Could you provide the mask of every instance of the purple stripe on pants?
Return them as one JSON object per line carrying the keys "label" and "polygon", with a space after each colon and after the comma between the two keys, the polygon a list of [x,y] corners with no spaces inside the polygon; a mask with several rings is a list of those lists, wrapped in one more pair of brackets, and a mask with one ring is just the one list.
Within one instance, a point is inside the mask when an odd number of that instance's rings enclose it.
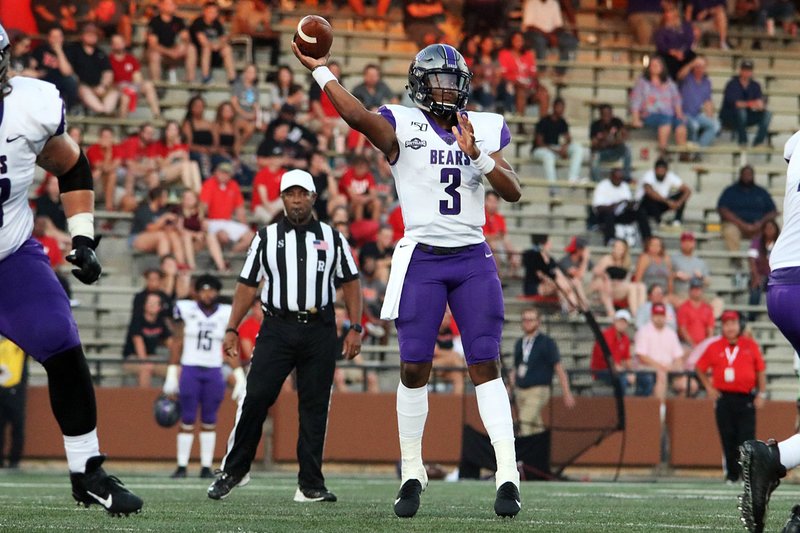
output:
{"label": "purple stripe on pants", "polygon": [[72,314],[66,293],[57,279],[40,243],[32,238],[24,243],[18,250],[0,262],[0,334],[8,338],[24,351],[41,363],[54,355],[79,345],[80,341],[77,325]]}
{"label": "purple stripe on pants", "polygon": [[401,360],[410,363],[431,362],[436,340],[447,302],[461,335],[467,363],[471,365],[497,359],[499,354],[504,314],[502,290],[494,259],[489,245],[484,242],[452,255],[435,255],[418,248],[414,251],[405,279],[399,309],[399,315],[395,322],[399,338]]}
{"label": "purple stripe on pants", "polygon": [[224,397],[225,385],[221,367],[182,366],[181,374],[179,382],[179,398],[181,405],[181,420],[183,424],[192,425],[196,422],[198,406],[200,407],[202,423],[208,425],[216,424],[218,411]]}

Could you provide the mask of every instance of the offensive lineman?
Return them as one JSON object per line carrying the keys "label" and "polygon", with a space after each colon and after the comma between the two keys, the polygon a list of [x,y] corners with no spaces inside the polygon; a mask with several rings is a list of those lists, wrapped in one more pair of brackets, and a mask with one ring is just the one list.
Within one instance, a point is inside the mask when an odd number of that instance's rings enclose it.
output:
{"label": "offensive lineman", "polygon": [[501,115],[465,111],[471,75],[461,54],[450,45],[430,45],[419,52],[410,64],[407,89],[416,107],[389,105],[381,107],[377,113],[370,112],[338,82],[326,65],[331,54],[318,60],[303,55],[292,42],[293,53],[312,74],[349,126],[365,135],[386,157],[392,168],[405,223],[405,237],[396,245],[382,318],[396,320],[401,356],[401,380],[397,393],[397,412],[401,457],[401,486],[393,510],[398,517],[414,517],[428,481],[421,454],[421,441],[428,411],[427,386],[438,329],[448,301],[461,331],[470,377],[475,385],[479,411],[497,458],[495,514],[513,518],[520,510],[519,480],[509,399],[500,374],[499,353],[504,315],[502,290],[492,252],[481,231],[485,221],[483,175],[504,200],[514,202],[522,196],[518,177],[501,152],[510,141],[509,129]]}
{"label": "offensive lineman", "polygon": [[92,173],[87,159],[80,148],[65,132],[66,126],[64,105],[54,85],[24,76],[7,79],[12,46],[4,28],[0,25],[0,278],[4,282],[0,294],[0,335],[7,337],[42,364],[46,371],[52,410],[63,435],[74,499],[81,505],[99,504],[114,516],[140,512],[144,502],[129,491],[113,476],[107,475],[101,466],[106,457],[100,453],[96,427],[97,411],[92,381],[68,298],[55,276],[41,245],[32,238],[33,216],[28,203],[28,192],[33,182],[36,164],[57,176],[73,248],[66,260],[76,266],[71,272],[84,284],[94,283],[101,275],[101,268],[94,251],[98,241],[94,235],[94,198]]}
{"label": "offensive lineman", "polygon": [[[784,158],[788,164],[784,204],[783,209],[784,227],[770,255],[771,272],[768,283],[767,306],[769,317],[792,345],[796,353],[800,351],[800,316],[797,311],[797,302],[800,297],[800,130],[787,141],[784,147]],[[754,533],[761,533],[764,529],[764,521],[770,496],[778,486],[788,470],[800,466],[800,433],[778,443],[773,438],[766,442],[754,440],[745,442],[740,448],[740,460],[744,481],[744,492],[740,497],[740,507],[742,520],[748,530]],[[800,505],[795,505],[788,521],[782,531],[786,533],[800,533]]]}
{"label": "offensive lineman", "polygon": [[[173,315],[175,326],[170,359],[163,390],[166,395],[171,396],[178,394],[181,406],[181,426],[177,438],[177,468],[171,478],[185,478],[194,438],[194,425],[199,407],[201,414],[200,451],[201,465],[200,478],[213,478],[212,465],[216,439],[215,429],[218,411],[224,397],[225,385],[222,368],[223,362],[222,344],[232,306],[217,302],[222,285],[217,277],[210,275],[200,275],[195,282],[196,300],[187,299],[176,302]],[[237,360],[233,359],[235,384],[231,397],[236,402],[244,391],[246,382],[245,375]],[[179,380],[179,362],[181,369]]]}

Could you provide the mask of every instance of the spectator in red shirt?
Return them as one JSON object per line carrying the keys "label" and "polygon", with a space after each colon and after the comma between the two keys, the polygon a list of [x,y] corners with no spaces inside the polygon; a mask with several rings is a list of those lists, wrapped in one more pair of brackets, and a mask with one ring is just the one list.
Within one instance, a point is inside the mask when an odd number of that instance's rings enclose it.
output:
{"label": "spectator in red shirt", "polygon": [[713,334],[715,322],[712,306],[704,300],[703,294],[704,282],[702,278],[694,277],[689,281],[689,297],[677,310],[678,333],[681,340],[689,350]]}
{"label": "spectator in red shirt", "polygon": [[393,243],[397,243],[404,235],[404,222],[400,204],[398,203],[394,209],[390,213],[387,222],[394,230],[393,239]]}
{"label": "spectator in red shirt", "polygon": [[201,188],[202,180],[199,164],[189,157],[189,147],[177,122],[173,121],[168,121],[163,131],[158,147],[161,158],[161,164],[160,171],[165,182],[170,183],[180,180],[184,187],[199,194]]}
{"label": "spectator in red shirt", "polygon": [[[739,446],[746,441],[755,439],[756,409],[763,406],[766,387],[765,364],[757,343],[749,337],[741,335],[739,314],[734,311],[724,311],[721,317],[722,329],[722,338],[710,344],[698,361],[696,367],[697,378],[705,388],[709,399],[714,400],[717,425],[725,457],[726,479],[733,482],[737,482],[740,476],[739,459]],[[710,371],[712,378],[707,377]]]}
{"label": "spectator in red shirt", "polygon": [[260,169],[255,176],[253,183],[251,210],[260,224],[266,225],[271,223],[277,216],[283,212],[283,202],[280,195],[280,180],[286,169],[284,168],[285,160],[283,149],[280,145],[274,144],[268,151],[268,153],[258,157],[258,162]]}
{"label": "spectator in red shirt", "polygon": [[144,80],[141,73],[140,63],[134,56],[127,51],[124,38],[120,35],[112,35],[111,40],[111,53],[109,57],[114,78],[114,82],[121,93],[119,113],[121,118],[125,118],[129,112],[133,112],[136,108],[139,93],[144,95],[154,119],[160,119],[161,113],[154,84],[149,80]]}
{"label": "spectator in red shirt", "polygon": [[[349,131],[349,127],[344,121],[336,110],[327,94],[314,82],[309,88],[309,116],[311,120],[310,127],[319,135],[319,145],[323,150],[330,147],[329,141],[334,138],[334,150],[339,154],[343,155],[345,144]],[[341,65],[333,61],[328,64],[329,69],[340,83],[342,83]]]}
{"label": "spectator in red shirt", "polygon": [[117,172],[120,166],[120,149],[115,143],[115,138],[113,128],[109,126],[102,126],[99,133],[98,142],[88,147],[86,151],[86,156],[92,168],[94,181],[101,183],[104,194],[105,209],[112,212],[115,208],[115,196],[117,180]]}
{"label": "spectator in red shirt", "polygon": [[120,161],[125,171],[125,189],[126,195],[133,196],[137,182],[143,181],[149,172],[157,170],[161,164],[163,149],[159,143],[155,141],[155,130],[151,124],[145,123],[139,127],[137,134],[130,136],[118,145]]}
{"label": "spectator in red shirt", "polygon": [[503,273],[504,265],[507,269],[506,275],[515,276],[521,264],[521,256],[518,249],[512,243],[507,233],[505,217],[498,212],[500,197],[498,193],[493,190],[485,192],[485,217],[486,221],[483,227],[483,232],[487,242],[492,250],[499,271]]}
{"label": "spectator in red shirt", "polygon": [[38,215],[35,219],[32,235],[42,246],[48,258],[57,278],[66,292],[68,298],[72,298],[71,286],[68,278],[59,272],[59,268],[64,264],[63,254],[56,239],[46,234],[49,220],[45,215]]}
{"label": "spectator in red shirt", "polygon": [[381,205],[375,189],[375,180],[370,170],[368,160],[363,156],[354,156],[349,166],[345,171],[339,181],[339,192],[347,197],[353,221],[356,222],[368,217],[375,221],[379,220],[381,213]]}
{"label": "spectator in red shirt", "polygon": [[529,101],[533,99],[538,105],[540,115],[546,114],[549,107],[549,94],[546,88],[539,83],[535,55],[531,49],[526,47],[525,39],[522,32],[516,31],[510,35],[507,46],[500,51],[497,58],[507,85],[507,93],[514,95],[515,108],[518,115],[525,115],[525,111]]}
{"label": "spectator in red shirt", "polygon": [[216,166],[215,173],[203,185],[200,196],[208,222],[208,239],[211,247],[211,241],[216,239],[222,247],[231,243],[233,252],[242,252],[247,249],[255,234],[246,223],[246,215],[243,196],[237,183],[232,180],[233,172],[232,165],[226,161]]}
{"label": "spectator in red shirt", "polygon": [[135,14],[136,6],[136,2],[132,0],[97,0],[93,8],[88,14],[88,18],[99,26],[105,37],[119,33],[125,46],[130,46],[133,32],[131,16]]}
{"label": "spectator in red shirt", "polygon": [[[627,330],[632,320],[630,313],[623,308],[615,312],[613,324],[603,331],[603,336],[610,350],[615,370],[619,373],[619,380],[624,394],[628,385],[632,385],[635,379],[635,374],[629,373],[632,369],[631,360],[631,339],[627,334]],[[592,371],[593,378],[611,385],[611,376],[599,343],[595,341],[592,352],[590,367]]]}

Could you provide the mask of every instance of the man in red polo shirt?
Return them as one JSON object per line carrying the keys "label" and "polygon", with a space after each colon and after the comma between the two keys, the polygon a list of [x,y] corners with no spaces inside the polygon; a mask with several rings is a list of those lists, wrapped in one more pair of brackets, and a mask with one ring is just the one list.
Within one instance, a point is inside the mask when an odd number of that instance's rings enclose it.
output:
{"label": "man in red polo shirt", "polygon": [[152,81],[143,79],[139,61],[127,51],[124,38],[116,34],[111,37],[111,53],[109,57],[114,78],[114,82],[121,93],[119,111],[122,118],[126,117],[128,112],[133,112],[136,108],[139,93],[144,94],[154,119],[160,119],[161,113],[155,88]]}
{"label": "man in red polo shirt", "polygon": [[232,242],[234,252],[242,252],[247,249],[255,233],[247,226],[243,195],[237,183],[232,180],[233,172],[232,165],[228,162],[223,162],[216,166],[215,173],[203,185],[200,195],[200,201],[204,209],[208,224],[208,238],[217,241],[222,246]]}
{"label": "man in red polo shirt", "polygon": [[[613,324],[603,331],[603,336],[610,350],[615,369],[619,374],[620,383],[624,394],[628,385],[634,383],[635,375],[627,372],[632,371],[631,358],[631,340],[627,333],[628,326],[633,320],[628,310],[620,309],[615,312]],[[596,340],[593,347],[590,365],[592,372],[593,379],[599,380],[611,386],[611,376],[599,344]]]}
{"label": "man in red polo shirt", "polygon": [[508,266],[506,274],[512,276],[516,274],[521,264],[521,255],[508,236],[505,218],[499,211],[499,205],[500,197],[496,191],[488,190],[485,194],[485,223],[483,231],[486,240],[493,252],[498,269],[502,273],[504,264]]}
{"label": "man in red polo shirt", "polygon": [[[755,439],[755,409],[763,405],[766,386],[765,364],[758,345],[752,338],[741,335],[739,314],[734,311],[724,311],[721,317],[722,336],[718,341],[711,343],[698,361],[696,367],[697,377],[706,390],[709,398],[715,401],[715,409],[716,419],[725,458],[726,481],[733,483],[739,480],[740,475],[739,454],[739,446],[746,441]],[[710,371],[712,378],[707,377]]]}
{"label": "man in red polo shirt", "polygon": [[282,213],[284,208],[282,199],[280,195],[280,182],[285,170],[286,158],[281,144],[274,143],[267,147],[264,154],[258,157],[259,170],[253,180],[252,188],[251,211],[260,224],[267,225],[273,222],[278,215]]}

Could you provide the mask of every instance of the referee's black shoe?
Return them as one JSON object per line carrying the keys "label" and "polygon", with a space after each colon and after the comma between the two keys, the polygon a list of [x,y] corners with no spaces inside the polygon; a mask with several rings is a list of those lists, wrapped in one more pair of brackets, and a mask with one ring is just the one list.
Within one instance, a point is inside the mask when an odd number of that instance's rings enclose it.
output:
{"label": "referee's black shoe", "polygon": [[337,498],[335,494],[323,487],[322,489],[312,489],[297,487],[293,500],[300,503],[317,502],[336,502]]}
{"label": "referee's black shoe", "polygon": [[420,496],[423,490],[420,480],[416,479],[409,479],[401,486],[394,504],[394,511],[396,515],[401,518],[412,518],[417,512],[420,505]]}
{"label": "referee's black shoe", "polygon": [[217,479],[211,484],[207,490],[208,497],[212,499],[218,500],[225,499],[234,488],[244,486],[250,481],[249,473],[242,476],[236,476],[226,472],[222,471]]}
{"label": "referee's black shoe", "polygon": [[780,479],[786,475],[786,470],[780,462],[779,449],[775,440],[771,439],[767,442],[753,440],[747,441],[740,446],[740,456],[739,460],[744,481],[744,491],[739,500],[739,507],[743,524],[751,533],[762,533],[764,529],[766,511],[771,494],[780,485]]}
{"label": "referee's black shoe", "polygon": [[502,484],[497,490],[494,508],[496,514],[501,517],[507,517],[512,518],[516,516],[521,509],[520,494],[517,486],[513,482],[509,481]]}
{"label": "referee's black shoe", "polygon": [[110,515],[120,516],[139,513],[143,505],[143,500],[125,488],[119,479],[106,473],[102,467],[105,458],[104,454],[89,458],[86,463],[85,473],[70,473],[73,498],[81,505],[88,507],[93,504],[101,505]]}
{"label": "referee's black shoe", "polygon": [[782,530],[782,533],[800,533],[800,505],[795,505],[792,509],[792,513],[789,519]]}

